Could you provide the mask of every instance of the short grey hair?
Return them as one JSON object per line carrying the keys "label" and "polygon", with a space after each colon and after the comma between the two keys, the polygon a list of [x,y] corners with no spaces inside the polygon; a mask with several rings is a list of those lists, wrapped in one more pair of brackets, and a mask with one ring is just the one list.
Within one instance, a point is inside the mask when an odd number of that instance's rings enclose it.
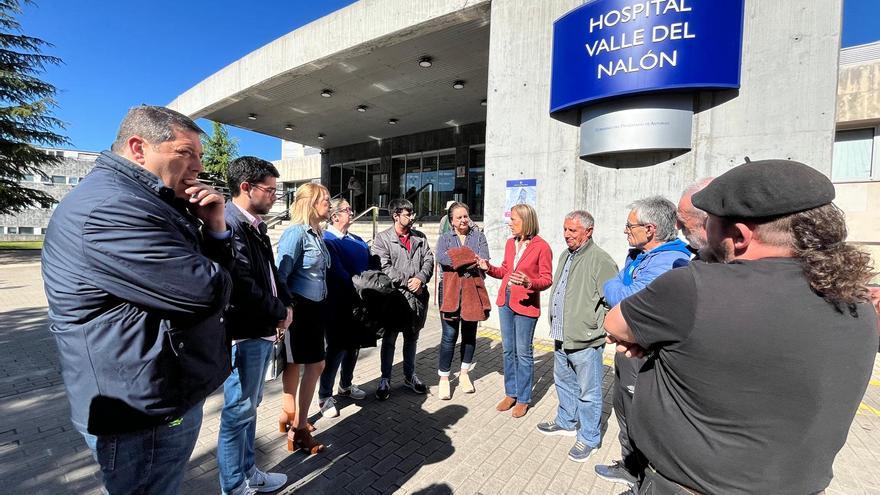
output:
{"label": "short grey hair", "polygon": [[594,217],[588,212],[584,210],[575,210],[565,215],[565,220],[576,220],[586,229],[590,228],[594,226]]}
{"label": "short grey hair", "polygon": [[173,140],[177,131],[190,131],[202,135],[206,134],[192,119],[176,111],[161,106],[140,105],[130,109],[121,123],[116,139],[110,149],[116,153],[121,153],[124,149],[128,140],[131,136],[137,135],[143,138],[148,142],[155,145]]}
{"label": "short grey hair", "polygon": [[646,224],[651,224],[655,226],[656,234],[657,239],[664,242],[673,240],[677,237],[676,218],[676,205],[669,200],[661,196],[654,196],[634,201],[629,207],[634,211],[638,222]]}
{"label": "short grey hair", "polygon": [[[682,194],[682,197],[691,196],[708,186],[715,177],[704,177],[692,183],[686,187]],[[694,206],[690,213],[697,216],[699,218],[705,218],[709,215],[704,211]]]}

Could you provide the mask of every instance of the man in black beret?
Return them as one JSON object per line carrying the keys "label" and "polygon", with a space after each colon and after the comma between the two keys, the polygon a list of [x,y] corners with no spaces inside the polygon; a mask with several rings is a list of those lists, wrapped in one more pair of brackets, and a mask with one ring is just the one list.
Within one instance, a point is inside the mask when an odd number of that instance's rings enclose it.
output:
{"label": "man in black beret", "polygon": [[832,479],[832,462],[843,444],[871,375],[877,344],[877,317],[869,301],[866,284],[872,275],[868,255],[845,243],[846,228],[842,212],[832,204],[835,189],[826,176],[804,164],[782,160],[744,163],[717,178],[692,198],[694,206],[708,213],[707,228],[708,246],[702,259],[715,259],[718,263],[696,262],[662,275],[644,290],[624,300],[610,311],[604,323],[611,342],[628,355],[650,355],[638,378],[629,434],[651,463],[637,493],[748,493],[815,493],[824,490]]}

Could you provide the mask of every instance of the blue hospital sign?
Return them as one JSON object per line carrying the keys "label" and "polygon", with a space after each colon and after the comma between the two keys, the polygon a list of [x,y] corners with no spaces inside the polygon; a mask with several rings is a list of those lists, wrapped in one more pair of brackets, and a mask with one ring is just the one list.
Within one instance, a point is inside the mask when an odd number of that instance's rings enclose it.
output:
{"label": "blue hospital sign", "polygon": [[599,100],[623,95],[685,89],[718,89],[739,87],[744,6],[744,0],[596,0],[569,12],[554,23],[551,93],[551,114],[573,109]]}

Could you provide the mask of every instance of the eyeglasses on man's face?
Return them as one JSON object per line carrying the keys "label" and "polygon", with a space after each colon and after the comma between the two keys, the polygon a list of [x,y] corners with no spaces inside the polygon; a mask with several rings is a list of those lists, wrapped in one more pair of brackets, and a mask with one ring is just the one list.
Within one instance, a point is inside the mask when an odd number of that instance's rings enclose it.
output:
{"label": "eyeglasses on man's face", "polygon": [[273,195],[276,195],[277,191],[277,187],[268,187],[257,184],[249,183],[252,187]]}
{"label": "eyeglasses on man's face", "polygon": [[648,227],[646,226],[651,225],[653,224],[641,223],[637,223],[633,224],[627,223],[625,225],[625,230],[628,231],[632,231],[634,228],[639,227]]}

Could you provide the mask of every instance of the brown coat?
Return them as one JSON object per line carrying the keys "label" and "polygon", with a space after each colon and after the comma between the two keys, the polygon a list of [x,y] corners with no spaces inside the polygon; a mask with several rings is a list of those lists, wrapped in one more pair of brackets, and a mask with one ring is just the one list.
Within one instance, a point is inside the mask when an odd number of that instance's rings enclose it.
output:
{"label": "brown coat", "polygon": [[485,285],[482,272],[476,266],[476,254],[468,247],[450,248],[447,252],[452,262],[452,270],[443,270],[443,300],[440,311],[446,315],[458,313],[458,317],[465,321],[483,321],[487,319],[491,308],[491,303]]}

